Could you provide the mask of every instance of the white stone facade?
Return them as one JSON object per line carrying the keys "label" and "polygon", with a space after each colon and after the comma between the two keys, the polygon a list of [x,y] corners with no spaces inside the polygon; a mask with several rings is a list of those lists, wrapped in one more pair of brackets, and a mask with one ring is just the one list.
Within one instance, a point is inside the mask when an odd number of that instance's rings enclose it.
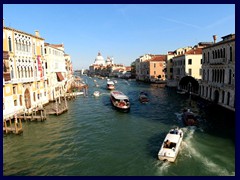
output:
{"label": "white stone facade", "polygon": [[216,103],[222,106],[231,110],[235,111],[235,53],[235,34],[232,34],[222,37],[222,41],[216,43],[209,47],[203,48],[203,60],[202,69],[203,75],[202,80],[200,83],[199,93],[201,97],[205,99]]}

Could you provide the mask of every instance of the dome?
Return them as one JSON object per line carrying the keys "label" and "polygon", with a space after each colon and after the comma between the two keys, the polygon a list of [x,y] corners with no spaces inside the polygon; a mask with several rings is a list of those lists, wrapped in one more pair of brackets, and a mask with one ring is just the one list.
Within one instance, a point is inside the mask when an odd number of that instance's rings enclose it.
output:
{"label": "dome", "polygon": [[105,63],[105,61],[103,57],[102,57],[100,52],[99,52],[96,58],[95,59],[94,65],[95,64],[100,65],[104,65]]}

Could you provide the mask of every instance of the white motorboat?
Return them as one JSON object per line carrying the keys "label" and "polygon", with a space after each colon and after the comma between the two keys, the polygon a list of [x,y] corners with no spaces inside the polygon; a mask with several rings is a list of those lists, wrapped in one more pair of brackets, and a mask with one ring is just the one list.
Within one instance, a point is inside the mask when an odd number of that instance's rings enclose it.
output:
{"label": "white motorboat", "polygon": [[126,111],[130,110],[130,104],[129,99],[126,95],[119,91],[112,91],[110,94],[110,98],[113,105],[115,107],[120,110],[122,110]]}
{"label": "white motorboat", "polygon": [[108,80],[107,83],[107,89],[112,90],[115,88],[114,83],[113,81]]}
{"label": "white motorboat", "polygon": [[170,162],[174,162],[179,152],[180,147],[183,137],[183,131],[181,129],[177,128],[173,129],[171,129],[166,136],[158,153],[158,159],[161,160],[165,161],[166,160]]}
{"label": "white motorboat", "polygon": [[98,91],[94,91],[93,95],[96,97],[99,97],[100,96],[100,92]]}

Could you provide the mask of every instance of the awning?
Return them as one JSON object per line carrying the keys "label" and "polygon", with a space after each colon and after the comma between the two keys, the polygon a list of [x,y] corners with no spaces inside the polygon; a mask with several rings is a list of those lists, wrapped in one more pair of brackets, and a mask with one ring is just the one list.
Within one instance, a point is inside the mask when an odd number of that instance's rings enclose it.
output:
{"label": "awning", "polygon": [[56,72],[58,81],[60,81],[64,80],[64,78],[62,74],[60,73],[62,72]]}

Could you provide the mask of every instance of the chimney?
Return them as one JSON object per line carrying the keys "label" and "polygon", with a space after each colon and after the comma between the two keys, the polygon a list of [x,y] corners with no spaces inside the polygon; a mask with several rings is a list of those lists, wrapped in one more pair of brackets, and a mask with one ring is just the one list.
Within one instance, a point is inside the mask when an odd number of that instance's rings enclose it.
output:
{"label": "chimney", "polygon": [[35,36],[40,37],[40,35],[38,30],[35,30]]}
{"label": "chimney", "polygon": [[218,35],[213,35],[214,44],[215,42],[216,44],[217,36]]}

